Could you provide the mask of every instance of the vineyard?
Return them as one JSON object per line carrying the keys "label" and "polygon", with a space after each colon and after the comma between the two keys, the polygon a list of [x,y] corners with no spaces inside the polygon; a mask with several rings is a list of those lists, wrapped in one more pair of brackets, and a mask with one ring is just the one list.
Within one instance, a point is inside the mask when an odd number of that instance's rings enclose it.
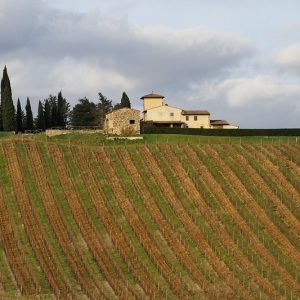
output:
{"label": "vineyard", "polygon": [[207,144],[201,143],[152,143],[125,145],[89,146],[25,140],[0,140],[0,299],[7,299],[239,299],[300,299],[300,142],[278,144],[232,143]]}

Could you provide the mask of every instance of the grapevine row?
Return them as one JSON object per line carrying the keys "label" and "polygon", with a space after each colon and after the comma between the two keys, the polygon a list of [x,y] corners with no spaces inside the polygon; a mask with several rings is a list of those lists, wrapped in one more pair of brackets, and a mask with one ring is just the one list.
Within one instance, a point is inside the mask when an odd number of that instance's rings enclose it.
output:
{"label": "grapevine row", "polygon": [[201,252],[205,255],[206,259],[215,270],[218,275],[242,298],[246,299],[250,299],[252,297],[250,295],[218,256],[215,253],[211,248],[204,235],[194,223],[190,216],[186,211],[174,193],[167,180],[160,169],[160,168],[148,149],[144,147],[137,147],[140,153],[152,175],[155,179],[165,197],[169,202],[173,208],[178,217],[184,225]]}

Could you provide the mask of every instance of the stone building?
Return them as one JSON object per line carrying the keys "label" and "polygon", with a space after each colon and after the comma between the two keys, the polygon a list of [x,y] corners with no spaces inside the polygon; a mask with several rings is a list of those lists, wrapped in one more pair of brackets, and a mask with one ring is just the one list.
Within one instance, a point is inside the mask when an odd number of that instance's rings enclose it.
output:
{"label": "stone building", "polygon": [[121,108],[112,111],[106,114],[104,128],[104,132],[108,134],[125,135],[139,135],[140,133],[140,111],[135,109],[129,108]]}

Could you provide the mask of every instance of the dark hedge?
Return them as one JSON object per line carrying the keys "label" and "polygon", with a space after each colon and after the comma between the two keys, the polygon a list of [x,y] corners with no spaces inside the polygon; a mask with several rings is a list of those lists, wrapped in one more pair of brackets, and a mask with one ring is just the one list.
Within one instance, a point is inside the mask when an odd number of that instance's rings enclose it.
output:
{"label": "dark hedge", "polygon": [[141,134],[176,134],[191,135],[214,136],[235,136],[239,137],[244,136],[300,136],[300,128],[284,129],[215,129],[181,128],[157,127],[147,127],[145,126],[141,128]]}

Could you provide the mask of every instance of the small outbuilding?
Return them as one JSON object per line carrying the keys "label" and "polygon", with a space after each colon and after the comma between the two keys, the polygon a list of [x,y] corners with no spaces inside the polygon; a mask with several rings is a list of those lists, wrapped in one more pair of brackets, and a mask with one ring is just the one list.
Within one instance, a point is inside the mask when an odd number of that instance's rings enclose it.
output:
{"label": "small outbuilding", "polygon": [[235,125],[229,123],[225,120],[211,120],[210,122],[211,128],[216,129],[238,129],[239,127]]}
{"label": "small outbuilding", "polygon": [[104,128],[104,132],[108,134],[123,135],[140,135],[140,111],[135,109],[129,108],[121,108],[112,111],[106,114]]}

